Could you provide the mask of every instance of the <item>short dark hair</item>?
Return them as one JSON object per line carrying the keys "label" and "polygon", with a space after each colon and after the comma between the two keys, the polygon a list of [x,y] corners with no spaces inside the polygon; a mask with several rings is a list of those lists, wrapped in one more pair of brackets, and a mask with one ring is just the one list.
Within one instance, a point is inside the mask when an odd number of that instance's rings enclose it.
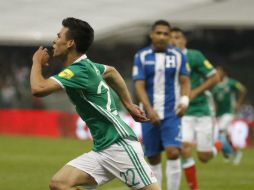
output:
{"label": "short dark hair", "polygon": [[177,27],[173,27],[171,30],[171,32],[181,32],[185,37],[185,33],[181,28]]}
{"label": "short dark hair", "polygon": [[82,20],[71,17],[70,17],[63,19],[62,24],[63,26],[68,28],[69,30],[67,34],[67,38],[69,39],[73,39],[76,45],[76,48],[77,52],[81,53],[85,53],[89,47],[90,47],[93,42],[94,38],[94,31],[92,27],[86,22]]}
{"label": "short dark hair", "polygon": [[171,26],[169,22],[165,20],[158,20],[153,23],[155,24],[153,24],[151,29],[153,30],[159,25],[167,26],[170,30],[171,28]]}

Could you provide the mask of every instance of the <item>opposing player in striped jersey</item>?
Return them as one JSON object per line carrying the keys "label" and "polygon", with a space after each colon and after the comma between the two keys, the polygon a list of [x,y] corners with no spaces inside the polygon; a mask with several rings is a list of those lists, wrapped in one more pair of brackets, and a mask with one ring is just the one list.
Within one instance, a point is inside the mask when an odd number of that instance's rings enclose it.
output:
{"label": "opposing player in striped jersey", "polygon": [[87,22],[73,18],[65,18],[62,23],[63,26],[53,43],[53,56],[61,59],[66,67],[62,72],[48,79],[44,78],[41,73],[42,66],[46,64],[49,58],[47,49],[40,47],[35,53],[33,57],[33,63],[30,77],[32,93],[36,96],[45,96],[59,90],[64,89],[72,102],[75,106],[78,113],[81,117],[89,126],[93,139],[93,150],[70,161],[53,176],[50,185],[50,190],[74,190],[78,186],[86,186],[87,189],[95,189],[97,185],[101,185],[116,177],[133,189],[156,190],[160,189],[152,172],[149,166],[144,160],[141,146],[136,136],[129,126],[123,122],[117,111],[114,100],[110,92],[109,85],[116,91],[124,105],[132,116],[139,121],[146,121],[147,119],[139,108],[133,104],[125,83],[123,79],[117,71],[112,67],[107,66],[95,63],[88,59],[85,53],[92,43],[94,36],[93,30]]}
{"label": "opposing player in striped jersey", "polygon": [[219,80],[215,69],[204,56],[200,51],[186,48],[187,42],[183,31],[179,28],[173,28],[171,34],[171,42],[177,47],[181,49],[187,57],[188,66],[190,71],[191,90],[190,97],[191,101],[186,113],[182,120],[182,139],[183,143],[182,152],[183,166],[186,178],[189,186],[191,190],[198,190],[198,185],[196,175],[195,162],[192,156],[192,145],[195,141],[199,160],[203,162],[206,162],[212,158],[215,150],[213,140],[213,121],[211,115],[207,98],[205,94],[205,90],[207,90],[214,86]]}
{"label": "opposing player in striped jersey", "polygon": [[133,79],[135,82],[135,90],[138,97],[151,121],[147,123],[142,123],[142,132],[145,154],[159,182],[161,182],[162,177],[161,162],[161,152],[165,150],[167,158],[167,166],[166,170],[167,178],[167,190],[175,190],[179,189],[181,175],[180,150],[181,146],[180,135],[180,118],[186,110],[188,105],[190,88],[188,72],[186,66],[186,57],[178,49],[167,45],[170,37],[170,25],[167,21],[159,20],[153,24],[150,36],[152,43],[151,45],[137,52],[134,59],[133,74]]}

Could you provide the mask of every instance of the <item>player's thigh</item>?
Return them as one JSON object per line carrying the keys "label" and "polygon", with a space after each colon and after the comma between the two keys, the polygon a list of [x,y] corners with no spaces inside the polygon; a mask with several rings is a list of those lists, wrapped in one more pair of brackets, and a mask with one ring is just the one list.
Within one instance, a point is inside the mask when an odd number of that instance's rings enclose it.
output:
{"label": "player's thigh", "polygon": [[[92,177],[96,183],[85,183],[82,185],[92,185],[96,184],[101,185],[113,179],[114,177],[111,173],[104,169],[103,162],[104,157],[101,156],[100,151],[98,152],[91,151],[89,152],[84,154],[74,159],[67,163],[67,165],[72,166],[78,169]],[[88,182],[91,182],[89,179]]]}
{"label": "player's thigh", "polygon": [[144,148],[144,150],[145,156],[149,156],[148,157],[160,154],[160,153],[162,150],[161,140],[160,127],[152,125],[150,122],[146,122],[148,123],[142,123],[142,137]]}
{"label": "player's thigh", "polygon": [[208,116],[206,116],[198,118],[198,122],[196,124],[196,137],[197,151],[200,152],[211,152],[213,148],[214,141],[213,137],[214,129],[213,131],[214,126],[213,124],[212,117]]}
{"label": "player's thigh", "polygon": [[190,116],[184,116],[181,121],[181,135],[182,141],[183,143],[187,143],[191,144],[195,142],[195,125],[197,118],[198,117]]}
{"label": "player's thigh", "polygon": [[179,148],[181,147],[181,131],[180,129],[181,119],[175,116],[169,118],[167,118],[162,121],[160,128],[161,137],[162,141],[162,144],[164,148],[170,147],[174,147]]}
{"label": "player's thigh", "polygon": [[60,169],[52,178],[51,181],[51,185],[57,185],[55,186],[62,185],[68,187],[72,187],[80,185],[95,185],[97,184],[94,178],[85,172],[81,170],[69,165],[66,165]]}
{"label": "player's thigh", "polygon": [[141,145],[138,141],[134,141],[125,139],[123,139],[112,145],[108,148],[100,152],[100,153],[103,158],[103,167],[113,175],[119,179],[127,185],[133,189],[140,189],[157,182],[157,181],[150,168],[146,161],[145,162],[143,151]]}
{"label": "player's thigh", "polygon": [[145,187],[140,189],[141,190],[160,190],[161,189],[159,184],[157,183],[156,183],[146,186]]}
{"label": "player's thigh", "polygon": [[219,118],[218,122],[219,120],[219,126],[220,130],[224,131],[228,131],[227,130],[229,126],[232,122],[234,118],[234,115],[232,114],[224,114]]}

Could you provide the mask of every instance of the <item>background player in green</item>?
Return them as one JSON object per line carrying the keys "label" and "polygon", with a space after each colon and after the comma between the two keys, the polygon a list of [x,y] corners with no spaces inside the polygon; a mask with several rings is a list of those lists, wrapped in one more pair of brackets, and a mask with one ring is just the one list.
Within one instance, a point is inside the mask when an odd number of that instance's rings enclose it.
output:
{"label": "background player in green", "polygon": [[218,77],[214,68],[210,63],[204,56],[200,51],[192,49],[186,49],[187,41],[185,37],[184,32],[179,28],[173,28],[171,34],[171,41],[174,45],[182,50],[186,54],[188,63],[187,65],[190,71],[191,90],[190,97],[191,100],[188,108],[182,120],[182,139],[183,143],[182,152],[183,166],[186,178],[190,189],[194,190],[198,190],[198,185],[196,177],[195,161],[192,157],[192,144],[196,142],[197,151],[199,160],[203,162],[206,162],[212,158],[214,153],[213,136],[213,123],[207,98],[204,92],[209,89],[215,85],[218,81]]}
{"label": "background player in green", "polygon": [[133,189],[160,189],[150,168],[143,158],[143,152],[141,146],[134,133],[130,128],[119,116],[117,112],[114,100],[109,90],[109,86],[113,88],[119,96],[123,104],[133,117],[138,121],[147,121],[147,119],[139,108],[133,104],[125,83],[123,79],[117,71],[112,67],[94,63],[88,59],[85,53],[92,43],[94,38],[94,32],[91,26],[87,22],[73,18],[65,18],[62,23],[63,26],[53,43],[53,57],[57,57],[62,60],[66,67],[62,72],[46,80],[42,75],[42,66],[47,64],[49,57],[47,49],[40,47],[35,53],[33,57],[33,62],[30,79],[32,93],[36,96],[44,96],[64,88],[71,101],[75,106],[77,111],[84,121],[88,124],[94,141],[93,150],[78,157],[70,161],[53,176],[50,185],[50,190],[73,190],[78,186],[85,186],[90,189],[95,189],[97,185],[101,185],[116,177],[118,178]]}
{"label": "background player in green", "polygon": [[212,91],[215,102],[216,108],[216,116],[218,121],[220,133],[219,138],[222,143],[222,152],[226,159],[227,158],[232,158],[236,161],[240,160],[241,155],[241,151],[234,151],[234,150],[229,141],[229,138],[227,134],[229,125],[230,125],[235,117],[236,113],[239,112],[241,106],[243,102],[247,92],[246,88],[239,82],[233,79],[228,77],[226,72],[223,68],[222,66],[218,66],[217,69],[220,78],[220,82],[214,87]]}
{"label": "background player in green", "polygon": [[217,70],[220,78],[220,82],[214,87],[212,91],[213,93],[214,99],[216,103],[216,115],[217,117],[221,117],[226,114],[232,115],[232,116],[237,112],[239,111],[240,107],[242,104],[247,92],[246,89],[240,82],[228,77],[227,74],[224,69],[220,66],[216,67]]}

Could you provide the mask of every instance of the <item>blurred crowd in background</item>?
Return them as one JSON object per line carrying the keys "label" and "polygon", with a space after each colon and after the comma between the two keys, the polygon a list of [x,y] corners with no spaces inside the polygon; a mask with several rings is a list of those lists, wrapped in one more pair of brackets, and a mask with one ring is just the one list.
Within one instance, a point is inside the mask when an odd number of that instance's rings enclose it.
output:
{"label": "blurred crowd in background", "polygon": [[[211,62],[215,65],[222,65],[227,71],[229,76],[238,80],[247,87],[248,93],[246,100],[248,104],[253,105],[254,101],[254,92],[252,82],[254,78],[253,72],[254,66],[251,62],[254,58],[253,52],[254,50],[254,38],[252,30],[210,29],[196,29],[187,31],[188,43],[190,48],[196,48],[202,50]],[[54,102],[43,99],[32,97],[29,87],[30,83],[29,78],[32,56],[37,47],[31,46],[0,46],[0,74],[1,78],[0,83],[0,108],[22,108],[45,109],[49,109],[56,106],[50,105]],[[133,40],[129,42],[127,35],[124,39],[112,40],[116,36],[113,36],[102,41],[96,41],[88,53],[89,57],[97,62],[116,67],[124,77],[131,92],[133,92],[133,89],[131,77],[132,63],[134,54],[138,49],[148,44],[148,37],[143,37],[143,43],[132,43]],[[55,60],[50,60],[50,68],[45,68],[44,72],[45,76],[50,76],[60,71],[64,67]],[[63,108],[68,107],[67,101],[62,101],[61,103]],[[132,38],[136,34],[131,34]],[[56,104],[60,104],[56,100]],[[66,102],[67,106],[63,106]]]}

